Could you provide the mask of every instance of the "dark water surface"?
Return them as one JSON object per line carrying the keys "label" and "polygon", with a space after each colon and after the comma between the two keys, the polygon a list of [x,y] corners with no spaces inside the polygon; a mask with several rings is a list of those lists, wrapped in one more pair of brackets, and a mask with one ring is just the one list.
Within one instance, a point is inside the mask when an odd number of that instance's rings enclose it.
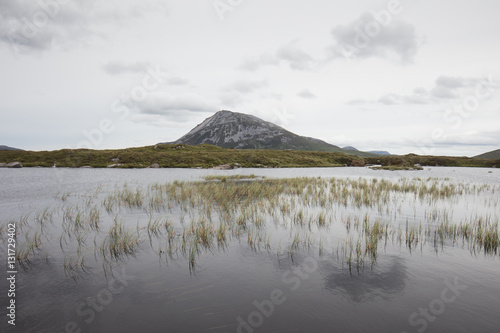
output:
{"label": "dark water surface", "polygon": [[[16,327],[7,324],[6,307],[10,299],[7,295],[7,229],[2,229],[0,256],[3,269],[0,296],[3,331],[9,332],[385,332],[500,332],[500,261],[497,253],[472,252],[463,241],[443,243],[436,247],[429,241],[409,250],[405,243],[391,242],[379,247],[377,260],[350,269],[337,250],[347,236],[341,220],[350,214],[362,217],[369,213],[395,226],[410,223],[431,223],[425,216],[433,210],[457,222],[473,217],[485,217],[497,224],[500,214],[500,169],[444,168],[434,167],[419,171],[402,172],[376,171],[362,168],[286,169],[248,169],[225,171],[178,169],[115,170],[101,169],[0,169],[0,224],[16,222],[18,230],[18,247],[37,231],[35,220],[48,206],[54,213],[37,252],[30,257],[29,263],[17,264],[16,300]],[[332,218],[331,226],[323,229],[313,228],[309,232],[314,241],[310,246],[302,246],[292,253],[287,250],[292,232],[268,221],[264,229],[273,237],[267,245],[254,247],[248,242],[250,230],[231,236],[225,245],[199,250],[194,267],[189,264],[189,254],[177,252],[173,256],[161,255],[162,236],[150,241],[143,231],[138,248],[131,254],[106,263],[93,252],[84,253],[87,268],[74,275],[64,269],[72,254],[62,250],[58,236],[62,229],[63,209],[85,202],[94,192],[103,225],[110,225],[117,215],[127,225],[138,230],[147,224],[148,216],[142,209],[120,208],[119,213],[107,213],[102,203],[105,197],[124,184],[134,189],[176,181],[197,181],[209,174],[223,175],[252,174],[274,178],[306,177],[375,178],[396,181],[402,177],[434,178],[450,183],[489,185],[489,189],[477,194],[468,194],[428,204],[404,197],[391,199],[391,212],[382,212],[372,208],[335,206],[328,211]],[[175,228],[181,228],[181,212],[175,208],[155,214],[171,218]],[[92,248],[96,238],[87,237],[84,248]],[[28,215],[24,227],[20,228],[23,216]],[[314,214],[316,208],[310,207],[304,211]]]}

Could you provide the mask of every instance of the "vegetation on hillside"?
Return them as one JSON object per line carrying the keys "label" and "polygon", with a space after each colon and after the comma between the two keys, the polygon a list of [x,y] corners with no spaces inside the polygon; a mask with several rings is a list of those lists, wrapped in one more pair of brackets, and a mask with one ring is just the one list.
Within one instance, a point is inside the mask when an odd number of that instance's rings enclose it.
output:
{"label": "vegetation on hillside", "polygon": [[476,156],[475,157],[475,158],[490,159],[500,159],[500,149],[499,149],[492,151]]}
{"label": "vegetation on hillside", "polygon": [[194,146],[179,144],[160,144],[160,145],[114,150],[65,149],[54,151],[0,151],[0,163],[20,162],[26,167],[51,167],[55,165],[59,167],[82,167],[86,166],[104,168],[112,165],[119,168],[145,168],[156,164],[161,168],[210,168],[222,165],[249,167],[324,167],[347,166],[361,166],[375,164],[386,166],[412,167],[416,164],[423,166],[454,166],[477,167],[491,167],[500,166],[500,160],[459,157],[406,155],[399,156],[358,157],[338,152],[320,152],[285,150],[227,149],[206,144]]}
{"label": "vegetation on hillside", "polygon": [[7,163],[13,161],[21,162],[26,167],[52,167],[55,163],[56,167],[80,167],[87,166],[104,168],[113,165],[120,168],[146,168],[156,163],[160,168],[209,168],[227,164],[234,166],[249,167],[326,167],[350,165],[355,156],[340,153],[322,152],[294,151],[235,149],[227,149],[206,144],[202,145],[192,146],[181,144],[161,144],[161,145],[115,150],[91,150],[87,149],[48,151],[35,152],[31,151],[0,151],[0,163]]}
{"label": "vegetation on hillside", "polygon": [[423,166],[442,166],[465,167],[500,167],[500,159],[496,160],[488,159],[483,159],[464,157],[436,156],[422,156],[414,154],[407,154],[409,155],[395,156],[385,156],[365,158],[364,159],[367,164],[379,164],[383,166],[401,166],[412,167],[417,164]]}

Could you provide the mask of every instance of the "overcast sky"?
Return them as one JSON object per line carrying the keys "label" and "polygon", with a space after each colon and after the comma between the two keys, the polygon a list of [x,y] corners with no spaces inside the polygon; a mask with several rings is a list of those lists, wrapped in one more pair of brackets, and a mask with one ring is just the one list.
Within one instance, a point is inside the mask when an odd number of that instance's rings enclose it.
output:
{"label": "overcast sky", "polygon": [[33,150],[47,150],[84,147],[97,149],[142,146],[176,140],[206,118],[221,109],[252,114],[277,124],[299,135],[315,137],[340,146],[351,145],[361,150],[387,150],[393,153],[439,154],[469,156],[500,148],[500,2],[496,0],[394,0],[390,1],[366,0],[172,0],[168,1],[128,0],[0,0],[0,144]]}

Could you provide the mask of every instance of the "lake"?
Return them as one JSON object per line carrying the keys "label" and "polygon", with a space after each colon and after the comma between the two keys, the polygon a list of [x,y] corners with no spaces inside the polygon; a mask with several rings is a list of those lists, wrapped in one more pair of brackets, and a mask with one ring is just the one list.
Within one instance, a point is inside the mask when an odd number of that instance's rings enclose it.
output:
{"label": "lake", "polygon": [[[0,169],[1,260],[8,265],[9,226],[16,228],[15,297],[7,296],[11,284],[3,277],[1,285],[2,327],[8,332],[378,332],[498,332],[500,327],[500,270],[498,228],[500,213],[500,169],[426,167],[421,171],[390,171],[359,168],[249,169],[227,170],[171,169],[81,169],[47,168]],[[9,324],[6,308],[15,299],[15,327]]]}

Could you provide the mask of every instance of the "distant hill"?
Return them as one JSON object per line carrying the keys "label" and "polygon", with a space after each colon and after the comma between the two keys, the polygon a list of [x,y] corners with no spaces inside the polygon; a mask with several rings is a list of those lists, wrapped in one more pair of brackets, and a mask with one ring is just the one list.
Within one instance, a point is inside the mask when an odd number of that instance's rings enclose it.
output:
{"label": "distant hill", "polygon": [[[365,153],[369,153],[384,156],[391,156],[392,154],[386,151],[368,151]],[[355,151],[359,152],[360,151],[356,148],[352,146],[346,146],[341,148],[344,150],[349,151]]]}
{"label": "distant hill", "polygon": [[500,149],[499,149],[492,151],[475,156],[473,157],[475,158],[492,159],[500,159]]}
{"label": "distant hill", "polygon": [[423,166],[483,167],[494,167],[500,165],[500,159],[480,159],[464,157],[432,156],[422,156],[411,154],[400,156],[390,156],[360,157],[343,153],[290,150],[278,150],[228,149],[216,146],[204,144],[191,146],[186,144],[159,144],[154,146],[140,147],[113,150],[109,149],[102,150],[82,149],[66,149],[54,151],[38,151],[0,150],[0,167],[8,167],[4,165],[16,162],[21,163],[23,167],[53,167],[55,163],[57,167],[112,168],[204,168],[223,167],[235,168],[239,167],[250,168],[283,167],[289,168],[300,167],[317,167],[360,166],[368,164],[379,164],[384,167],[389,167],[393,170],[401,170],[419,164]]}
{"label": "distant hill", "polygon": [[386,151],[369,151],[367,152],[371,153],[384,156],[391,156],[392,154]]}
{"label": "distant hill", "polygon": [[15,148],[3,145],[0,145],[0,150],[17,150],[22,151],[22,149]]}
{"label": "distant hill", "polygon": [[251,115],[223,110],[206,119],[181,138],[172,143],[181,143],[190,145],[209,144],[225,148],[246,149],[263,149],[286,150],[314,151],[335,152],[341,152],[362,157],[371,157],[376,155],[367,152],[345,150],[335,145],[327,143],[321,140],[297,135],[279,126]]}

